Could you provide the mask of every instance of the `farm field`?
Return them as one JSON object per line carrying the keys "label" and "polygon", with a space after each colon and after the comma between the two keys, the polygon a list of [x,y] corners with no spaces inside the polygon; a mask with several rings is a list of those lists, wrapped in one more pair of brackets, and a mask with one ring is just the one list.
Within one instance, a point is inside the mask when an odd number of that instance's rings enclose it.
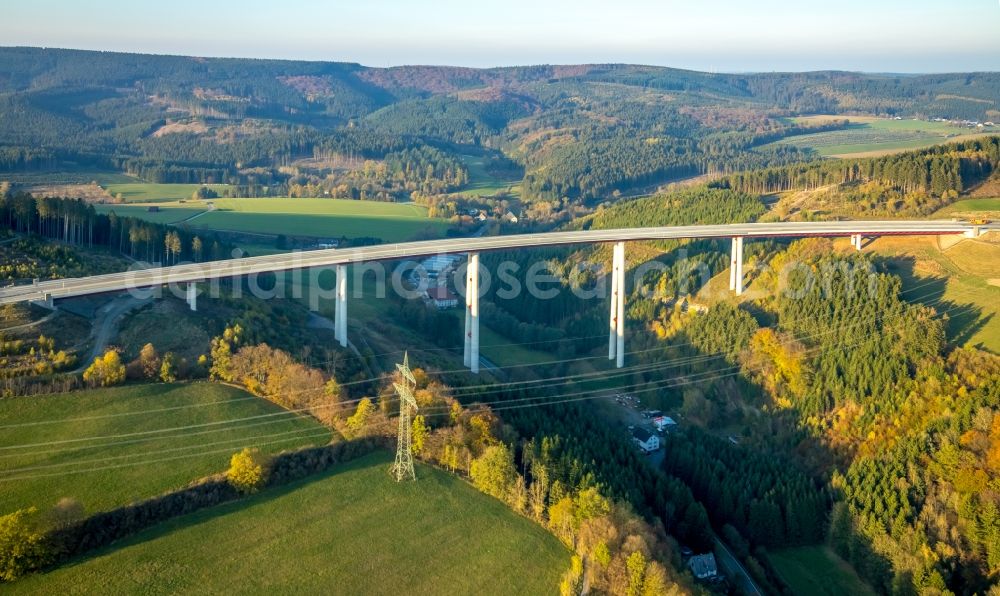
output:
{"label": "farm field", "polygon": [[[248,446],[257,446],[267,452],[328,442],[332,433],[311,419],[284,411],[280,407],[233,387],[203,383],[134,385],[45,396],[0,399],[0,514],[33,505],[45,510],[63,497],[77,498],[88,513],[105,510],[181,487],[200,477],[226,470],[231,453]],[[165,460],[150,466],[151,460]]]}
{"label": "farm field", "polygon": [[387,472],[393,456],[381,451],[346,464],[326,474],[164,523],[68,566],[20,580],[14,587],[26,594],[67,593],[207,593],[334,592],[346,594],[397,594],[405,587],[406,594],[555,594],[560,576],[570,563],[569,552],[541,527],[509,510],[503,503],[481,493],[452,475],[418,463],[416,482],[395,483]]}
{"label": "farm field", "polygon": [[[883,118],[847,116],[851,123],[847,129],[792,136],[774,143],[813,149],[820,155],[826,157],[857,157],[874,156],[928,147],[938,144],[988,134],[1000,134],[1000,129],[977,132],[967,128],[953,126],[947,123],[915,120],[892,120]],[[846,118],[831,116],[812,116],[792,119],[798,123],[817,123],[836,118]]]}
{"label": "farm field", "polygon": [[[157,203],[160,212],[149,212],[146,204],[124,206],[128,211],[121,212],[121,206],[100,206],[103,213],[113,209],[121,215],[129,215],[152,221],[178,222],[196,216],[185,225],[217,230],[272,235],[306,236],[329,238],[371,236],[387,242],[397,242],[422,237],[438,237],[443,235],[449,223],[445,220],[428,218],[426,208],[413,204],[409,204],[317,198],[248,198],[244,199],[216,199],[205,202],[190,201]],[[208,211],[208,203],[212,203],[216,209]]]}
{"label": "farm field", "polygon": [[768,557],[783,579],[796,595],[811,596],[852,594],[858,596],[875,595],[874,590],[860,579],[852,567],[825,546],[806,546],[779,550],[769,553]]}

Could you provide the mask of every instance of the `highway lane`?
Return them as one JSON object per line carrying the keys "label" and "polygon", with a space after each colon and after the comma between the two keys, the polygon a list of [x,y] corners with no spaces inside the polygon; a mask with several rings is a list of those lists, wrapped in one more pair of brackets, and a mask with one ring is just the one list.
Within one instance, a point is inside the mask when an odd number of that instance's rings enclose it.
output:
{"label": "highway lane", "polygon": [[740,236],[748,239],[757,238],[821,236],[832,237],[861,234],[866,236],[960,234],[976,229],[983,231],[1000,228],[995,223],[976,227],[963,221],[880,221],[786,222],[590,230],[486,237],[457,238],[289,253],[202,263],[195,263],[70,279],[45,281],[29,285],[14,286],[0,289],[0,304],[110,292],[174,283],[193,282],[261,273],[375,261],[417,258],[440,254],[579,244],[590,244],[626,241],[701,238],[728,238]]}

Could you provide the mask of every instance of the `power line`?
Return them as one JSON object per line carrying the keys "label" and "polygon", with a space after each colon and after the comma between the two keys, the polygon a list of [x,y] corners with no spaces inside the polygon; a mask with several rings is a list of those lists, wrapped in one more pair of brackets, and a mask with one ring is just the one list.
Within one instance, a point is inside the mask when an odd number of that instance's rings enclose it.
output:
{"label": "power line", "polygon": [[[207,443],[200,443],[158,450],[157,453],[167,453],[195,449],[199,449],[211,446],[235,443],[242,444],[251,443],[260,439],[317,432],[317,428],[306,428],[248,437],[239,437]],[[78,460],[48,464],[44,464],[3,470],[2,473],[7,474],[11,473],[64,467],[69,466],[76,466],[137,457],[147,455],[147,453],[129,453],[125,454],[109,456],[87,460]],[[325,429],[330,436],[334,435],[331,429]]]}
{"label": "power line", "polygon": [[143,415],[194,408],[228,404],[257,399],[256,395],[247,397],[192,404],[188,404],[177,406],[147,410],[143,410],[138,412],[125,412],[93,416],[78,417],[69,419],[53,419],[12,424],[0,425],[0,429],[21,428],[25,427],[45,425],[66,422],[80,422],[138,415]]}
{"label": "power line", "polygon": [[[610,390],[602,388],[561,395],[556,401],[542,397],[534,397],[515,400],[496,400],[492,402],[476,403],[466,407],[470,410],[482,405],[481,411],[499,411],[547,406],[595,399]],[[719,375],[719,371],[708,371],[695,375],[700,378],[676,379],[667,379],[663,383],[647,382],[619,388],[647,386],[642,389],[634,390],[633,393],[638,393],[682,386],[739,375],[743,368],[736,366],[734,372]],[[140,465],[147,465],[202,455],[206,453],[217,453],[228,452],[229,448],[205,453],[117,465],[72,471],[72,473],[82,473]],[[20,480],[64,474],[57,473],[11,478],[0,478],[0,481],[13,480]],[[513,405],[514,401],[547,400],[543,403],[530,403]],[[957,307],[944,312],[976,308],[973,306]],[[817,346],[806,352],[820,351],[822,346]],[[862,344],[865,340],[861,340],[845,347]],[[431,410],[443,410],[448,407],[442,406]],[[491,404],[500,404],[491,408],[485,408]],[[327,434],[330,430],[324,430],[323,435]],[[385,420],[383,424],[391,422]]]}
{"label": "power line", "polygon": [[[229,453],[232,448],[228,448],[192,454],[183,455],[146,461],[104,466],[93,468],[61,471],[52,473],[25,476],[9,477],[0,477],[0,482],[28,480],[37,478],[75,474],[87,473],[105,470],[155,464],[170,461],[221,453]],[[293,439],[289,438],[287,439],[271,441],[257,444],[259,446],[282,443],[287,442]],[[329,429],[324,429],[323,432],[315,435],[309,435],[300,438],[317,438],[329,435]]]}
{"label": "power line", "polygon": [[[30,455],[39,455],[85,451],[123,445],[139,444],[154,441],[158,441],[198,436],[220,432],[234,431],[257,427],[290,422],[296,418],[283,418],[254,422],[221,429],[209,429],[193,432],[160,436],[151,436],[135,439],[106,442],[63,448],[33,451]],[[24,453],[9,453],[0,455],[0,459],[24,457]],[[185,427],[177,427],[170,430],[184,430]]]}
{"label": "power line", "polygon": [[[673,360],[665,363],[650,363],[609,371],[596,371],[560,377],[554,377],[507,383],[496,383],[454,388],[452,392],[459,390],[464,392],[474,388],[497,388],[492,391],[480,391],[479,394],[509,390],[512,385],[532,384],[557,380],[572,380],[584,376],[602,376],[606,378],[677,367],[685,364],[712,359],[726,354],[724,351],[711,354],[705,354]],[[196,428],[229,424],[262,418],[273,417],[333,407],[341,407],[359,402],[366,398],[359,398],[331,403],[267,414],[192,425],[117,435],[96,436],[24,445],[0,447],[0,450],[23,449],[32,447],[92,441],[110,438],[125,438],[131,436],[152,435],[177,431],[184,431]],[[660,346],[646,350],[637,350],[632,353],[674,349],[691,344],[691,341],[686,343]],[[803,336],[797,339],[804,339],[844,331],[844,326],[832,328],[828,331],[810,336]],[[78,448],[80,450],[101,447],[105,445],[137,443],[143,440],[138,440],[85,446]],[[857,322],[849,327],[855,327],[868,323],[867,320]],[[143,414],[147,412],[136,412],[134,413],[123,413],[120,415]],[[0,458],[13,457],[18,455],[6,455],[0,454]],[[68,421],[64,420],[45,421],[41,423]],[[170,409],[181,409],[188,406],[178,406]],[[156,440],[164,437],[154,437],[146,440]],[[50,450],[42,453],[58,452],[60,450]],[[939,314],[960,309],[957,307]],[[258,424],[243,425],[243,427],[257,426]],[[943,301],[942,297],[931,304]],[[285,396],[300,392],[288,392]],[[197,407],[202,404],[194,404],[190,407]],[[301,392],[309,392],[317,390],[305,390]],[[468,393],[460,393],[459,398]],[[259,399],[253,397],[239,399]],[[86,419],[87,418],[68,420],[73,421]],[[569,359],[572,361],[585,359]],[[563,385],[569,383],[560,383],[556,385]],[[25,423],[29,424],[42,424],[40,423]],[[877,314],[872,318],[878,318]]]}

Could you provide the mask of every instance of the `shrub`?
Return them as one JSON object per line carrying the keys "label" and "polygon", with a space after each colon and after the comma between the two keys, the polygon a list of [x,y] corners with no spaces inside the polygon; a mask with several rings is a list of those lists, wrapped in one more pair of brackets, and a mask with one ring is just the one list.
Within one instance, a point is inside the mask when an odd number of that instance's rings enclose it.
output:
{"label": "shrub", "polygon": [[82,504],[75,499],[68,497],[63,497],[52,508],[47,515],[47,526],[56,529],[67,528],[78,522],[84,518],[84,508]]}

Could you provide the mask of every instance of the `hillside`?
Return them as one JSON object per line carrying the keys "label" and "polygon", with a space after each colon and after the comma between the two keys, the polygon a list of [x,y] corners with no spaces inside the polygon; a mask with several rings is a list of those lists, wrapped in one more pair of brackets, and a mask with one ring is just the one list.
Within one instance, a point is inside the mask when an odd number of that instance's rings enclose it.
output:
{"label": "hillside", "polygon": [[713,74],[667,68],[619,64],[491,68],[416,67],[372,68],[348,63],[202,58],[27,48],[0,48],[0,176],[21,183],[39,171],[51,172],[43,181],[50,186],[72,178],[88,181],[124,172],[152,183],[229,183],[221,192],[233,196],[326,196],[401,201],[468,189],[479,195],[462,155],[482,156],[488,172],[518,172],[521,199],[560,208],[559,201],[597,202],[683,178],[795,163],[816,157],[809,144],[772,143],[781,139],[848,128],[846,120],[795,120],[788,117],[816,113],[999,121],[1000,74],[986,73],[902,77],[841,72]]}

